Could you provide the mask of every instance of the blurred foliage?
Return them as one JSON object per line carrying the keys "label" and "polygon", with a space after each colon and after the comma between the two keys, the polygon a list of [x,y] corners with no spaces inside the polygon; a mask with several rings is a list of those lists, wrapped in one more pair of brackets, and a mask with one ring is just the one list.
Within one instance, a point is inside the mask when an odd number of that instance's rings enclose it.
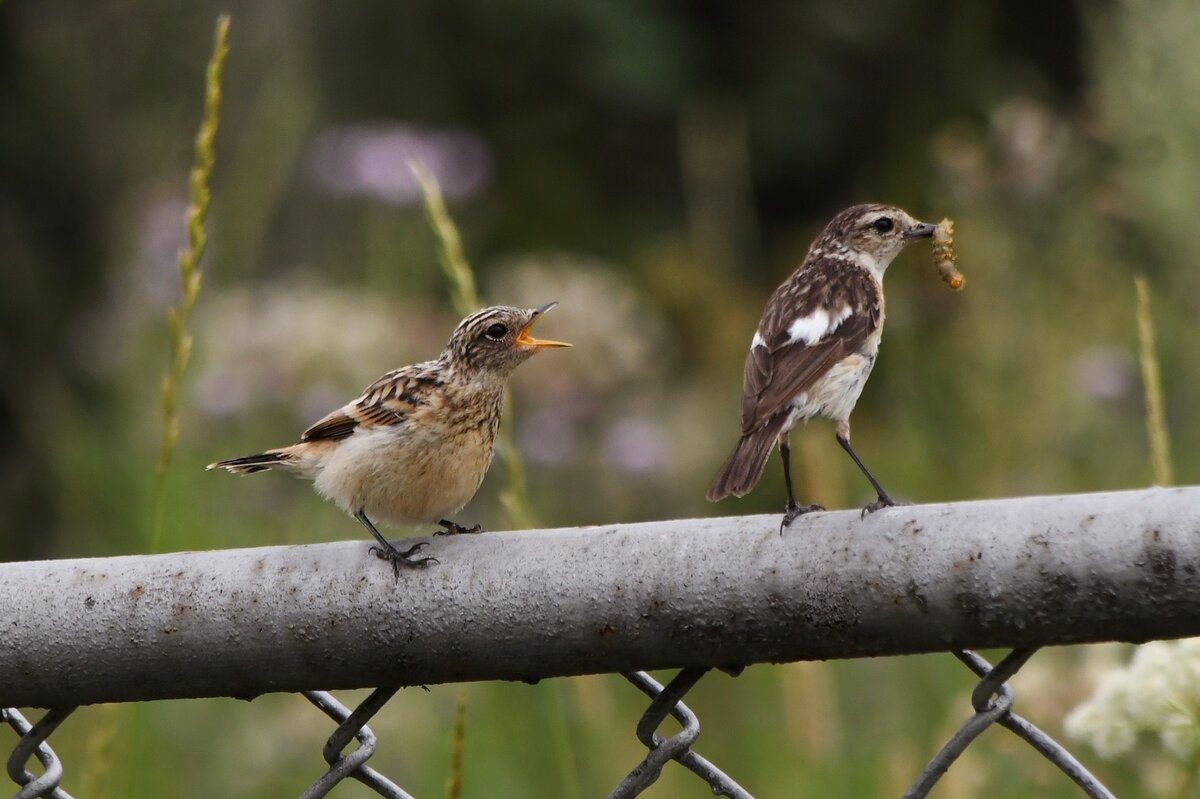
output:
{"label": "blurred foliage", "polygon": [[[101,4],[67,1],[0,5],[0,269],[0,558],[70,557],[143,551],[154,488],[165,309],[177,299],[189,163],[212,21],[222,9],[234,17],[212,194],[205,291],[192,319],[196,351],[179,393],[180,433],[168,498],[163,548],[228,547],[360,537],[359,528],[297,481],[204,474],[208,461],[284,442],[387,369],[436,354],[456,321],[407,159],[420,156],[439,179],[489,302],[560,302],[545,333],[577,344],[565,357],[535,359],[514,378],[515,438],[528,463],[529,494],[536,517],[555,526],[781,509],[784,495],[776,463],[750,498],[707,506],[703,490],[736,435],[741,360],[763,303],[831,213],[856,200],[892,201],[927,219],[954,217],[966,291],[949,293],[919,247],[902,256],[888,275],[889,323],[882,356],[854,418],[857,448],[893,493],[920,501],[1135,487],[1153,480],[1139,375],[1133,274],[1146,274],[1153,296],[1164,411],[1178,482],[1195,482],[1200,466],[1196,325],[1200,280],[1190,248],[1200,186],[1200,9],[1169,0],[1147,13],[1132,2],[1060,4],[912,0],[734,3],[456,2]],[[690,702],[705,722],[701,750],[759,795],[896,796],[968,711],[969,674],[949,656],[754,667],[738,678],[708,677]],[[608,790],[641,755],[633,730],[643,701],[615,675],[536,685],[475,686],[466,737],[453,736],[457,687],[403,692],[379,715],[377,766],[419,796],[443,793],[455,740],[464,745],[462,797],[595,795]],[[319,752],[329,726],[296,696],[253,701],[165,702],[138,708],[136,726],[86,707],[53,737],[56,748],[94,796],[293,796],[322,770]],[[944,795],[1075,796],[1065,781],[1014,737],[989,733],[948,774]],[[1064,714],[1084,697],[1114,649],[1090,647],[1042,653],[1015,680],[1021,711],[1058,734]],[[870,490],[820,422],[794,436],[804,497],[837,508],[865,502]],[[1119,795],[1170,796],[1180,769],[1162,750],[1146,746],[1111,764],[1080,751]],[[668,769],[649,797],[706,796],[708,788],[680,769]],[[462,516],[489,525],[500,516],[495,473]],[[540,761],[536,745],[562,725],[571,750]]]}

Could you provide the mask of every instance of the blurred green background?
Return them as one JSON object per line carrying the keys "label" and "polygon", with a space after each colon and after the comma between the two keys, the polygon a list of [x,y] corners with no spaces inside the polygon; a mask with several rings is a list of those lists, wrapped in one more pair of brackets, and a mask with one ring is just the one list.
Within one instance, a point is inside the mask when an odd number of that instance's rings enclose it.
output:
{"label": "blurred green background", "polygon": [[[887,343],[854,417],[856,448],[894,495],[919,502],[1136,487],[1152,482],[1138,364],[1132,276],[1149,277],[1178,482],[1194,482],[1200,467],[1196,325],[1200,278],[1193,249],[1200,209],[1200,7],[1182,0],[1154,4],[904,0],[734,3],[516,2],[6,3],[0,9],[0,560],[138,553],[150,549],[168,305],[176,301],[188,171],[216,13],[232,13],[204,285],[191,324],[196,348],[181,391],[182,438],[166,486],[164,550],[364,538],[361,528],[298,482],[275,475],[238,479],[203,472],[206,462],[283,443],[387,369],[437,354],[457,319],[406,159],[421,158],[441,181],[487,301],[529,305],[560,299],[542,331],[577,348],[536,359],[517,373],[510,409],[538,523],[556,526],[782,510],[783,488],[776,460],[750,498],[707,505],[705,487],[736,438],[742,356],[767,295],[793,268],[827,217],[854,201],[891,201],[928,220],[954,217],[966,291],[954,295],[938,280],[926,246],[911,247],[889,271]],[[688,698],[704,724],[699,749],[758,796],[896,797],[969,711],[969,673],[948,656],[753,667],[735,681],[711,675]],[[51,739],[67,764],[66,788],[79,797],[294,796],[323,770],[319,750],[332,725],[298,696],[84,708]],[[642,755],[633,730],[645,701],[617,676],[469,686],[463,797],[588,797],[604,795]],[[418,796],[445,795],[457,686],[403,692],[372,723],[381,743],[373,764]],[[954,767],[935,796],[1075,796],[1072,786],[1014,736],[992,730]],[[1015,681],[1019,710],[1054,733],[1120,649],[1079,648],[1040,653]],[[793,435],[802,499],[836,507],[859,506],[871,493],[823,421]],[[1121,795],[1177,796],[1185,771],[1150,741],[1129,758],[1106,764],[1079,743],[1075,750]],[[504,476],[496,469],[461,520],[500,530],[511,524],[496,499]],[[708,797],[706,785],[670,766],[647,797]],[[369,795],[348,784],[336,796]]]}

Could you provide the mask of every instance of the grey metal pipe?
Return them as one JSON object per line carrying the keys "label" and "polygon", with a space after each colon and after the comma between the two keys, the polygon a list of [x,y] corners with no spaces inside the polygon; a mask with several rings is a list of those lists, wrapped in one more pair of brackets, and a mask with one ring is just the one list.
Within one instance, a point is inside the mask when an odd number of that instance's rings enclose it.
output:
{"label": "grey metal pipe", "polygon": [[51,706],[220,695],[248,697],[267,692],[502,679],[531,681],[560,675],[883,655],[1001,646],[1023,646],[1111,640],[1134,641],[1200,635],[1200,487],[899,507],[860,519],[858,511],[805,515],[780,536],[778,516],[733,517],[435,538],[429,550],[441,565],[394,575],[368,551],[369,542],[356,540],[316,545],[0,564],[0,706]]}

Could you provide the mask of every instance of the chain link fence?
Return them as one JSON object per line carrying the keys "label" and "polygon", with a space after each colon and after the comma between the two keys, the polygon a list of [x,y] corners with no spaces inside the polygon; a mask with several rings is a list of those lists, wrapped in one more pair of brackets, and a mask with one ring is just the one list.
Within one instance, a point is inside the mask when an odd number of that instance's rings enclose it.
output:
{"label": "chain link fence", "polygon": [[[723,771],[691,748],[701,730],[697,716],[682,701],[682,697],[710,670],[705,668],[686,668],[665,687],[644,672],[627,673],[624,677],[653,700],[636,726],[637,737],[649,751],[609,795],[609,799],[631,799],[638,796],[658,779],[664,766],[673,760],[706,782],[714,795],[738,799],[753,799],[752,795]],[[1032,724],[1012,712],[1013,694],[1006,681],[1031,657],[1037,648],[1016,649],[994,667],[974,652],[964,650],[954,653],[982,678],[971,696],[975,712],[926,766],[903,799],[924,798],[957,757],[989,726],[996,723],[1013,731],[1066,774],[1092,799],[1114,799],[1113,795],[1063,747]],[[324,691],[305,691],[302,695],[339,724],[321,752],[330,768],[301,795],[301,799],[325,798],[344,779],[355,779],[386,799],[412,799],[412,795],[365,763],[376,751],[377,738],[366,724],[399,689],[379,688],[352,711]],[[0,711],[21,736],[8,761],[8,774],[21,788],[15,799],[35,797],[71,799],[60,787],[64,767],[44,740],[75,708],[49,711],[37,725],[30,725],[15,708]],[[678,733],[666,739],[655,731],[669,714],[683,727]],[[44,774],[37,778],[23,767],[35,755],[42,764]],[[346,755],[341,753],[353,738],[359,746]]]}
{"label": "chain link fence", "polygon": [[[297,691],[338,724],[321,753],[329,767],[301,796],[322,797],[349,778],[383,796],[403,799],[411,794],[366,764],[378,745],[367,723],[405,685],[485,679],[536,679],[572,674],[618,672],[651,700],[635,731],[648,753],[609,794],[612,799],[640,796],[672,761],[706,782],[715,795],[746,799],[752,794],[692,748],[701,726],[682,698],[715,666],[731,674],[753,662],[951,651],[980,678],[971,698],[974,711],[917,776],[904,799],[924,798],[971,743],[993,723],[1010,730],[1056,766],[1090,798],[1113,796],[1071,753],[1015,711],[1009,680],[1043,645],[1108,640],[1138,641],[1200,634],[1200,596],[1191,588],[1200,560],[1200,488],[1183,488],[902,508],[859,522],[857,512],[822,514],[800,531],[779,536],[775,517],[745,517],[466,537],[439,542],[439,569],[408,575],[404,593],[359,543],[0,565],[0,605],[14,609],[0,660],[0,716],[19,736],[6,765],[19,797],[64,797],[62,764],[46,740],[83,703]],[[353,711],[308,682],[340,688],[379,686]],[[1016,646],[994,667],[967,647]],[[634,666],[681,669],[665,687]],[[52,707],[31,725],[17,706]],[[260,647],[230,635],[250,623]],[[656,731],[669,715],[682,727],[669,738]],[[35,758],[43,769],[39,777],[27,769]],[[601,648],[596,630],[609,633]]]}

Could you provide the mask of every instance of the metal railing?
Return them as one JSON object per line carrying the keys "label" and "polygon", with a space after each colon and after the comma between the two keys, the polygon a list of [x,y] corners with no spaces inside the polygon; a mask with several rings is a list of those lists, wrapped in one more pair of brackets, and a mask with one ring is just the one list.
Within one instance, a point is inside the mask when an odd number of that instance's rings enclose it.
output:
{"label": "metal railing", "polygon": [[[360,542],[110,558],[0,564],[0,604],[8,616],[0,652],[0,707],[55,707],[32,727],[13,709],[2,716],[21,736],[7,767],[25,796],[68,796],[58,788],[62,768],[44,740],[76,705],[104,702],[301,692],[339,724],[324,750],[330,770],[303,795],[318,797],[349,776],[392,798],[409,794],[364,765],[376,743],[366,721],[402,686],[495,679],[529,681],[575,674],[620,672],[653,699],[636,730],[648,753],[610,795],[636,797],[672,759],[699,775],[720,795],[745,798],[750,794],[691,748],[700,726],[681,698],[712,666],[731,671],[752,663],[952,651],[982,678],[973,696],[974,713],[921,773],[905,796],[922,797],[985,726],[1001,724],[1025,739],[1093,797],[1111,796],[1065,749],[1012,711],[1013,695],[1006,682],[1039,646],[1113,640],[1136,642],[1200,634],[1200,592],[1193,590],[1200,565],[1200,487],[1028,498],[894,508],[860,519],[857,511],[815,514],[780,535],[777,516],[733,517],[434,539],[439,567],[392,576]],[[331,689],[382,686],[352,712],[313,686]],[[994,670],[970,648],[1015,648]],[[682,669],[665,689],[640,671],[661,668]],[[669,713],[684,727],[668,739],[654,731]],[[36,755],[46,772],[36,779],[24,766]],[[360,746],[346,756],[340,752],[355,737]]]}

